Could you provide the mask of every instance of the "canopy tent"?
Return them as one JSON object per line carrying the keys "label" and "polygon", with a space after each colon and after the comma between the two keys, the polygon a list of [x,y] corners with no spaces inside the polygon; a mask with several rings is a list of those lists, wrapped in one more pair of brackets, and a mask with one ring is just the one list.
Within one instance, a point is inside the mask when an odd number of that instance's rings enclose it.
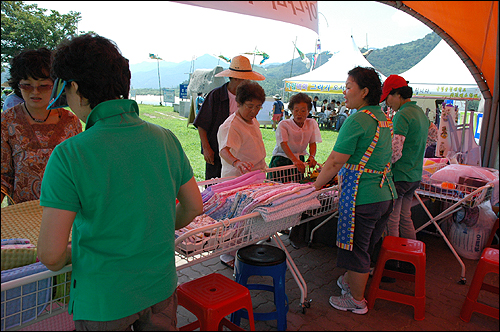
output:
{"label": "canopy tent", "polygon": [[[499,66],[498,29],[498,1],[377,1],[396,8],[416,18],[434,31],[452,47],[465,64],[473,76],[485,100],[483,123],[480,142],[482,149],[482,166],[489,167],[498,167],[498,152],[500,112],[499,103]],[[318,1],[286,1],[281,2],[265,1],[240,2],[236,1],[226,1],[221,3],[217,9],[241,13],[283,21],[307,27],[318,33]],[[215,1],[176,1],[182,3],[212,8]],[[258,11],[251,7],[258,3],[263,3]],[[247,10],[242,7],[242,3],[249,3]]]}
{"label": "canopy tent", "polygon": [[409,81],[409,85],[413,88],[414,98],[450,99],[461,100],[481,100],[481,92],[473,76],[462,61],[449,45],[442,39],[427,56],[410,69],[398,75]]}
{"label": "canopy tent", "polygon": [[[357,66],[369,67],[373,67],[364,57],[356,45],[352,36],[351,37],[339,42],[341,51],[334,54],[331,57],[325,64],[307,73],[293,77],[285,79],[285,91],[312,93],[319,93],[342,94],[345,89],[345,83],[348,71]],[[386,77],[379,73],[383,82]]]}
{"label": "canopy tent", "polygon": [[473,76],[485,100],[480,140],[482,166],[498,168],[499,146],[500,109],[499,104],[499,73],[498,22],[498,1],[378,1],[403,11],[416,18],[437,33],[442,39],[446,41],[462,60]]}

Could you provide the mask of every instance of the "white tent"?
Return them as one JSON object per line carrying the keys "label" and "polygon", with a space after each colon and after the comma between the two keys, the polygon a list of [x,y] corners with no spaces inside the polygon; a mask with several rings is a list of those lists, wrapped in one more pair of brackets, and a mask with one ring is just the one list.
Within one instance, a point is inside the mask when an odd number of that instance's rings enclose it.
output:
{"label": "white tent", "polygon": [[[290,78],[284,79],[285,83],[285,91],[312,93],[319,93],[342,94],[345,89],[345,82],[350,70],[357,66],[368,67],[373,67],[365,58],[361,53],[356,45],[352,36],[340,42],[339,45],[344,45],[338,53],[333,54],[331,58],[323,65],[307,73]],[[387,78],[379,73],[381,78],[382,82]]]}
{"label": "white tent", "polygon": [[474,78],[464,63],[452,48],[442,39],[429,54],[413,67],[399,75],[408,81],[413,90],[415,98],[451,99],[462,100],[479,100],[481,97],[481,92]]}

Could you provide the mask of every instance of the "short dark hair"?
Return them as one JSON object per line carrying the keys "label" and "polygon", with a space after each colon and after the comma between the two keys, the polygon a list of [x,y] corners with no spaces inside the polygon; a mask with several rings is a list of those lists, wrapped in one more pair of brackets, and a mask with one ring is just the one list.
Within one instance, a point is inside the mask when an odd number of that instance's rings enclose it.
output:
{"label": "short dark hair", "polygon": [[297,93],[290,98],[288,108],[289,110],[293,110],[295,105],[295,104],[302,103],[306,103],[309,111],[312,109],[312,101],[310,97],[307,94],[303,93]]}
{"label": "short dark hair", "polygon": [[77,83],[79,92],[84,98],[88,99],[92,109],[100,103],[105,101],[119,98],[128,99],[131,75],[128,60],[122,56],[120,51],[114,42],[104,37],[90,33],[63,41],[58,47],[54,55],[54,59],[52,65],[52,72],[55,77],[68,81],[72,80]]}
{"label": "short dark hair", "polygon": [[21,97],[22,95],[18,85],[22,79],[26,80],[30,77],[34,79],[52,79],[50,76],[51,58],[52,52],[48,49],[44,47],[35,50],[25,50],[21,52],[12,59],[10,65],[10,78],[7,83],[12,87],[15,94]]}
{"label": "short dark hair", "polygon": [[241,105],[242,105],[247,101],[251,100],[256,99],[263,103],[265,102],[265,97],[266,97],[264,89],[255,81],[246,80],[239,85],[236,92],[236,102]]}
{"label": "short dark hair", "polygon": [[413,89],[409,86],[404,86],[399,88],[391,90],[390,95],[393,95],[397,93],[404,99],[408,99],[412,97],[413,95]]}
{"label": "short dark hair", "polygon": [[374,68],[368,67],[362,67],[358,66],[349,71],[348,75],[352,77],[361,90],[366,87],[369,91],[367,95],[364,99],[368,102],[368,105],[379,105],[380,100],[382,92],[382,84],[379,75]]}

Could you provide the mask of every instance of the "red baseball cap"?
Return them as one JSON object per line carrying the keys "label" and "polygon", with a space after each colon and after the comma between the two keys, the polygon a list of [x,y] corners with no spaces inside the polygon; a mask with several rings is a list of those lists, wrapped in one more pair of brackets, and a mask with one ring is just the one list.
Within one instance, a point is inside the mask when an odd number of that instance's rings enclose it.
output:
{"label": "red baseball cap", "polygon": [[407,82],[403,77],[396,75],[390,75],[385,81],[382,88],[382,95],[380,101],[381,104],[387,97],[392,90],[406,86],[408,86]]}

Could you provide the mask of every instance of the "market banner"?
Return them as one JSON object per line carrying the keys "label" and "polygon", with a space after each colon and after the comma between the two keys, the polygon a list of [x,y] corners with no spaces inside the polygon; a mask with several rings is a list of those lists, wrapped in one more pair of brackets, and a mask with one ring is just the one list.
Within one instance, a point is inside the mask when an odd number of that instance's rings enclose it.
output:
{"label": "market banner", "polygon": [[311,82],[291,81],[285,80],[285,91],[295,92],[314,93],[344,94],[345,86],[345,82]]}
{"label": "market banner", "polygon": [[172,1],[175,2],[236,13],[272,19],[305,27],[310,29],[318,34],[318,6],[317,1]]}
{"label": "market banner", "polygon": [[481,100],[481,93],[479,87],[476,85],[457,85],[441,84],[443,85],[435,84],[414,84],[408,83],[413,89],[413,98],[445,99],[464,100]]}

